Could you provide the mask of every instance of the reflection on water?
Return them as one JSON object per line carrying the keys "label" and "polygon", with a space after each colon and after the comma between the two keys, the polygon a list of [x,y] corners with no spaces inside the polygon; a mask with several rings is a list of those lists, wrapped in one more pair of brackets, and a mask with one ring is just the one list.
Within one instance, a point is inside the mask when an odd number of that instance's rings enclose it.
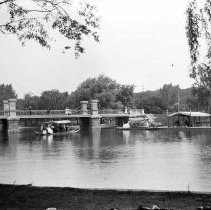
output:
{"label": "reflection on water", "polygon": [[16,134],[0,134],[0,183],[11,183],[14,181],[19,184],[33,183],[34,185],[63,186],[97,188],[116,188],[139,189],[178,190],[187,190],[188,185],[193,190],[211,192],[211,130],[164,130],[154,131],[144,130],[122,131],[107,129],[90,133],[78,133],[70,135],[54,136],[38,136],[34,134],[32,129],[26,129],[21,132]]}

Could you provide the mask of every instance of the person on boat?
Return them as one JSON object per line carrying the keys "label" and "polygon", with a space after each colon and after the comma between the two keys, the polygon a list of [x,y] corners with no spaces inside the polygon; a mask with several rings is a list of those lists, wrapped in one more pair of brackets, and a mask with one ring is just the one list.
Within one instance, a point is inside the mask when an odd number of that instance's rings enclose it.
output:
{"label": "person on boat", "polygon": [[65,132],[66,131],[66,127],[64,123],[62,126],[62,131]]}
{"label": "person on boat", "polygon": [[46,129],[47,129],[47,133],[49,134],[53,134],[53,130],[49,124]]}
{"label": "person on boat", "polygon": [[47,130],[44,124],[43,126],[42,124],[41,129],[42,134],[47,134]]}
{"label": "person on boat", "polygon": [[123,111],[127,114],[128,113],[128,109],[126,105],[125,107],[125,111]]}

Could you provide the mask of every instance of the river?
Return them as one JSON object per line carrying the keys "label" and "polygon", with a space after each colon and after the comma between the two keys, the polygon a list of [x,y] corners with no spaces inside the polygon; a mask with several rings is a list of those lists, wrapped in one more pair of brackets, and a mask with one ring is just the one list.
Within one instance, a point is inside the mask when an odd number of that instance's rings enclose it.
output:
{"label": "river", "polygon": [[211,130],[165,130],[151,131],[143,130],[121,131],[113,129],[104,129],[90,133],[80,133],[62,136],[50,136],[46,137],[34,135],[34,130],[25,128],[16,134],[0,134],[0,183],[32,184],[39,186],[64,186],[86,188],[106,188],[129,189],[171,190],[187,190],[211,192]]}

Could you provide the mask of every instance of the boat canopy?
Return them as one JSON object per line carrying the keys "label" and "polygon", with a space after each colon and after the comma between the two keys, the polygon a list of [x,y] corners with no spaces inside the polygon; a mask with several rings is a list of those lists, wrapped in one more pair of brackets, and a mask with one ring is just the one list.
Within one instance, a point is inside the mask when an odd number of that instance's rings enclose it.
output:
{"label": "boat canopy", "polygon": [[68,124],[72,122],[68,120],[61,120],[59,121],[51,121],[43,123],[46,125],[47,124]]}
{"label": "boat canopy", "polygon": [[54,123],[59,124],[67,124],[72,122],[68,120],[61,120],[59,121],[53,121]]}
{"label": "boat canopy", "polygon": [[132,122],[145,121],[147,121],[149,119],[145,117],[137,117],[135,118],[129,118],[129,121]]}
{"label": "boat canopy", "polygon": [[189,111],[191,112],[179,112],[173,113],[167,116],[170,117],[177,116],[181,116],[196,117],[210,117],[211,115],[209,113],[197,112],[193,112]]}

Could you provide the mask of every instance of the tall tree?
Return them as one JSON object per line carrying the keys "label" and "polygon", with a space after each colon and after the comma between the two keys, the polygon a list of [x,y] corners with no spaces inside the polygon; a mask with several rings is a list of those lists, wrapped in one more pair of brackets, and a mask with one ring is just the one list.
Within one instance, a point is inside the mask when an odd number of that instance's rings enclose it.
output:
{"label": "tall tree", "polygon": [[75,100],[75,107],[81,106],[80,105],[80,101],[86,100],[87,101],[94,99],[98,99],[99,101],[99,106],[102,108],[110,108],[114,106],[115,106],[116,100],[116,95],[118,92],[120,88],[120,84],[110,78],[103,75],[100,75],[96,78],[89,78],[80,84],[76,91],[70,94],[74,96]]}
{"label": "tall tree", "polygon": [[116,97],[117,101],[119,101],[124,105],[122,106],[132,107],[134,104],[134,90],[135,86],[133,85],[121,85],[120,88],[119,92],[118,92]]}
{"label": "tall tree", "polygon": [[194,108],[198,108],[196,109],[201,110],[208,111],[208,104],[209,90],[208,92],[207,88],[203,87],[199,86],[201,87],[195,87],[193,86],[191,90],[192,91],[192,95],[196,102],[196,106],[198,106]]}
{"label": "tall tree", "polygon": [[67,107],[68,99],[68,93],[66,92],[62,93],[57,90],[51,90],[49,91],[45,91],[41,94],[39,102],[39,105],[40,109],[50,109],[54,110],[59,109],[65,109],[66,105]]}
{"label": "tall tree", "polygon": [[117,108],[122,108],[125,106],[132,106],[134,98],[133,93],[134,89],[134,85],[122,85],[120,84],[108,77],[103,75],[100,75],[96,78],[90,78],[86,80],[80,84],[76,91],[71,94],[71,97],[75,99],[75,107],[81,106],[80,105],[80,101],[86,100],[87,101],[94,99],[98,99],[99,101],[99,107],[102,109],[112,108],[119,109]]}
{"label": "tall tree", "polygon": [[179,96],[178,96],[180,88],[178,85],[175,86],[171,84],[164,84],[162,88],[161,87],[160,92],[161,98],[165,99],[163,101],[166,107],[169,108],[173,106],[174,106],[174,104],[178,103],[179,99]]}
{"label": "tall tree", "polygon": [[28,93],[26,94],[25,94],[23,99],[18,99],[17,104],[17,109],[21,109],[19,110],[25,109],[29,109],[30,105],[32,109],[37,110],[39,109],[39,104],[40,100],[39,102],[40,97],[35,95],[32,93]]}
{"label": "tall tree", "polygon": [[4,34],[15,34],[20,42],[24,45],[27,40],[33,40],[37,42],[42,46],[50,49],[51,45],[50,40],[55,40],[56,38],[55,32],[51,32],[55,29],[57,31],[68,40],[68,44],[64,47],[64,51],[70,48],[70,46],[74,46],[74,50],[76,57],[80,55],[79,54],[84,52],[84,48],[81,44],[82,38],[85,36],[90,36],[94,38],[94,40],[99,41],[99,37],[97,31],[99,24],[99,18],[96,14],[96,8],[92,5],[88,3],[79,3],[78,1],[68,0],[29,0],[25,1],[21,0],[0,0],[0,13],[1,17],[0,24],[0,32]]}
{"label": "tall tree", "polygon": [[211,0],[192,0],[189,5],[187,11],[187,24],[186,28],[188,41],[190,50],[191,63],[191,67],[190,76],[195,79],[197,85],[207,88],[209,91],[209,110],[211,113],[211,55],[211,17]]}
{"label": "tall tree", "polygon": [[138,109],[145,109],[143,110],[147,113],[159,114],[165,112],[167,108],[166,101],[161,95],[159,92],[160,91],[147,91],[145,92],[136,93],[135,96],[135,104]]}

